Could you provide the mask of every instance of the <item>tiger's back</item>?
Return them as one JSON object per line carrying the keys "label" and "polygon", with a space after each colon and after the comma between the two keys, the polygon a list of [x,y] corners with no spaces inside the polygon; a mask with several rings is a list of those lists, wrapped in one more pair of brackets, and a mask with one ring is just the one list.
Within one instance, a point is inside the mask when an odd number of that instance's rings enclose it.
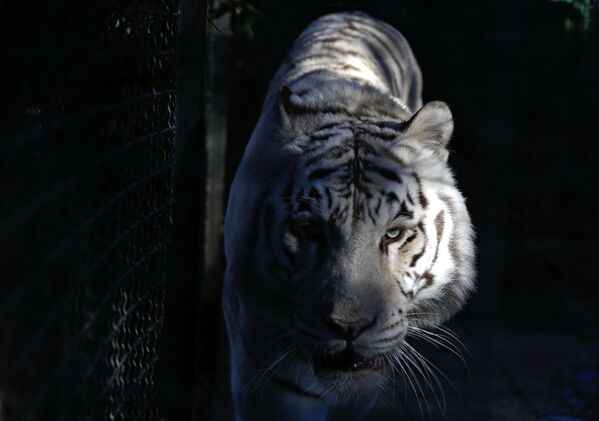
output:
{"label": "tiger's back", "polygon": [[305,75],[317,76],[319,73],[323,80],[334,80],[338,78],[352,80],[370,85],[397,98],[411,110],[416,110],[422,105],[421,94],[422,79],[420,69],[406,40],[399,32],[386,23],[375,20],[364,14],[358,12],[350,13],[326,15],[315,21],[306,28],[298,38],[273,81],[271,91],[279,86],[293,82],[298,83]]}

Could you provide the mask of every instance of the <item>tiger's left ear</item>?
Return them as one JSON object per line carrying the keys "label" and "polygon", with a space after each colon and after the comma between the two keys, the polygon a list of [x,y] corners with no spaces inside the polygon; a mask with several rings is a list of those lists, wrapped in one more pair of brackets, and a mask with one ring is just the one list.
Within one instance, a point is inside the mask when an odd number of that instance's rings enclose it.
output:
{"label": "tiger's left ear", "polygon": [[283,85],[279,90],[278,100],[281,117],[284,126],[289,126],[294,117],[304,112],[309,107],[302,98],[294,92],[292,90],[288,85]]}
{"label": "tiger's left ear", "polygon": [[448,154],[446,147],[452,135],[454,126],[452,114],[447,104],[441,101],[433,101],[427,103],[414,114],[406,123],[406,127],[404,131],[405,138],[413,139],[418,141],[423,142],[440,154],[440,155],[446,162]]}

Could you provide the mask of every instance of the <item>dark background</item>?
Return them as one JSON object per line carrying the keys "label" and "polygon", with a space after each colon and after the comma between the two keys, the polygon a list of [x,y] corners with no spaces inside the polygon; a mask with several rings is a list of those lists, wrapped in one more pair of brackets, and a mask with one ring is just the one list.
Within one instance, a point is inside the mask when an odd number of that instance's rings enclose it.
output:
{"label": "dark background", "polygon": [[[451,106],[456,126],[449,159],[473,217],[478,239],[478,292],[450,325],[466,346],[465,365],[447,350],[416,344],[452,381],[443,380],[447,403],[444,416],[431,396],[422,411],[427,419],[576,421],[599,419],[599,288],[595,262],[599,257],[599,141],[599,35],[597,2],[517,0],[496,2],[464,1],[229,1],[208,5],[202,1],[138,0],[85,3],[57,0],[51,3],[7,1],[0,3],[0,385],[0,420],[75,419],[225,419],[230,416],[226,349],[219,300],[223,264],[219,234],[226,191],[259,114],[268,83],[296,36],[312,19],[333,11],[362,10],[397,27],[409,41],[424,74],[424,100],[444,100]],[[397,396],[374,411],[378,418],[421,419],[418,404],[399,384]]]}

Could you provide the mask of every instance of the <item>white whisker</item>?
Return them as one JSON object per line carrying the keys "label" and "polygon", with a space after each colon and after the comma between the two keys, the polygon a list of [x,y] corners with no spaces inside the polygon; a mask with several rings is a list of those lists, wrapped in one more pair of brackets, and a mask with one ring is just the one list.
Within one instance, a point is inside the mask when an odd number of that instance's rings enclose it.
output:
{"label": "white whisker", "polygon": [[425,362],[433,369],[443,377],[445,381],[447,381],[454,391],[458,391],[454,384],[437,366],[424,356],[408,343],[404,342],[406,349],[409,349],[411,353],[417,354],[422,361]]}
{"label": "white whisker", "polygon": [[[401,355],[406,359],[406,363],[405,367],[412,375],[415,383],[426,405],[427,412],[430,418],[432,415],[431,411],[430,406],[427,399],[426,400],[426,395],[414,371],[411,366],[413,364],[410,358],[409,354],[404,353],[402,348],[400,351]],[[423,412],[421,410],[421,415],[424,416]]]}
{"label": "white whisker", "polygon": [[[422,360],[419,355],[413,354],[412,355],[406,354],[406,360],[414,366],[414,367],[422,376],[432,392],[439,407],[443,413],[445,413],[446,405],[445,397],[443,389],[438,379],[426,364]],[[432,377],[435,383],[438,388],[441,395],[441,399],[440,400],[436,389],[430,381],[430,377]]]}
{"label": "white whisker", "polygon": [[438,334],[422,329],[412,326],[407,329],[412,329],[411,335],[415,337],[420,338],[432,344],[443,348],[449,351],[455,355],[460,359],[467,369],[469,369],[467,362],[459,349],[454,347],[456,346],[446,338]]}

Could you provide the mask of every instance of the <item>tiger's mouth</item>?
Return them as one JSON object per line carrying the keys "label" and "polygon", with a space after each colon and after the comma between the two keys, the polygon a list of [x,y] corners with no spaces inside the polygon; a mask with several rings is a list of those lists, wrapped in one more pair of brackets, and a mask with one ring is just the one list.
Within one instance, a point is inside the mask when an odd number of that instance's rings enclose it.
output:
{"label": "tiger's mouth", "polygon": [[313,362],[314,366],[317,370],[330,371],[336,371],[353,372],[365,370],[382,371],[386,366],[386,359],[381,355],[368,358],[361,355],[350,349],[346,349],[335,354],[318,356]]}

